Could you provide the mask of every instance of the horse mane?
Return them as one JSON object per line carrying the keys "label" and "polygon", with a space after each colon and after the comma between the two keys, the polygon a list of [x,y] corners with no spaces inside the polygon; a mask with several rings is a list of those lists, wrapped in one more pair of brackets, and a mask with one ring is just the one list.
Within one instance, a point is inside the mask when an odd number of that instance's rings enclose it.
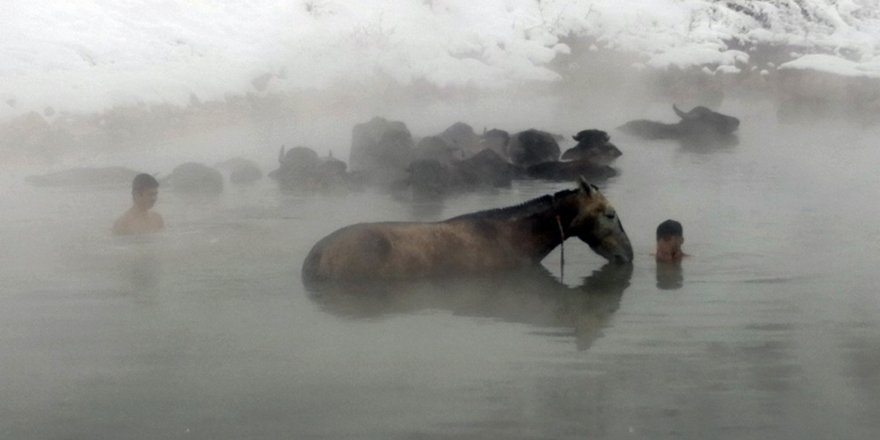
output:
{"label": "horse mane", "polygon": [[469,220],[509,220],[525,218],[529,217],[535,214],[545,212],[552,207],[554,199],[561,199],[579,191],[575,189],[567,189],[555,193],[551,195],[544,195],[534,199],[526,201],[517,205],[474,212],[461,215],[447,219],[446,221]]}

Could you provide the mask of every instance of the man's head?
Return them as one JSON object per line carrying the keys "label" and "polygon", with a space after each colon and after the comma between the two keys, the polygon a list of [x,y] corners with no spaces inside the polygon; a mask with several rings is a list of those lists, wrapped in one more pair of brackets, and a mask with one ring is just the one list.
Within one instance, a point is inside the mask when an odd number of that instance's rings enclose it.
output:
{"label": "man's head", "polygon": [[681,246],[684,242],[683,231],[682,225],[677,221],[669,219],[663,222],[658,225],[656,233],[657,247],[656,254],[657,260],[670,261],[674,261],[680,259],[683,254],[681,250]]}
{"label": "man's head", "polygon": [[133,180],[132,185],[132,194],[135,205],[139,208],[144,210],[148,210],[153,207],[157,199],[159,183],[154,177],[145,173],[137,175]]}

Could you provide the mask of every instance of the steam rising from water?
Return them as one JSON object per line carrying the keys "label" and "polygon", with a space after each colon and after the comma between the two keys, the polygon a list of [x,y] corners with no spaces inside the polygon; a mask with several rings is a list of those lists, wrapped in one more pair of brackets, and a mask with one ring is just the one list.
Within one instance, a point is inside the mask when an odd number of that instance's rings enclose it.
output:
{"label": "steam rising from water", "polygon": [[[434,134],[460,120],[481,128],[526,129],[536,127],[568,136],[584,128],[612,129],[627,120],[642,117],[671,121],[668,105],[730,107],[731,97],[746,94],[783,101],[794,95],[794,106],[817,102],[845,115],[880,114],[879,64],[880,13],[870,1],[835,3],[817,0],[799,2],[797,7],[781,1],[729,2],[656,0],[651,2],[534,0],[434,1],[379,0],[356,2],[315,0],[244,3],[225,0],[198,2],[175,0],[157,4],[145,1],[111,2],[96,0],[79,2],[11,0],[6,14],[0,14],[0,26],[8,37],[0,40],[5,55],[0,62],[0,158],[5,167],[56,168],[75,165],[125,165],[163,174],[182,161],[218,162],[234,155],[246,156],[271,169],[279,146],[305,145],[346,160],[352,126],[376,116],[404,121],[416,137]],[[800,71],[835,73],[826,77],[795,77]]]}

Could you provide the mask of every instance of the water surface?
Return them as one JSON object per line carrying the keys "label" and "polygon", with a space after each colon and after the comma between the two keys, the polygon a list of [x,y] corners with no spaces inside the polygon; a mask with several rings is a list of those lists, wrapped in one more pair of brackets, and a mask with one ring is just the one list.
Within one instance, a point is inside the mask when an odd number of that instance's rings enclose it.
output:
{"label": "water surface", "polygon": [[[108,234],[113,220],[129,203],[126,188],[37,189],[8,174],[0,201],[0,284],[0,437],[14,439],[525,438],[732,438],[873,438],[880,430],[880,298],[878,292],[880,192],[878,131],[844,124],[777,127],[771,116],[745,106],[739,145],[699,152],[670,142],[649,142],[611,133],[625,154],[615,164],[623,174],[602,186],[617,208],[637,252],[632,268],[609,267],[576,238],[566,242],[564,278],[560,279],[559,252],[552,253],[539,271],[465,280],[442,280],[398,286],[364,286],[363,292],[306,292],[298,276],[302,259],[315,240],[348,223],[378,220],[436,220],[475,210],[510,205],[573,185],[565,183],[521,182],[508,189],[451,198],[439,204],[408,204],[374,192],[329,195],[283,194],[270,182],[227,190],[220,198],[195,200],[162,191],[157,207],[170,227],[151,238],[114,238]],[[656,224],[670,217],[684,223],[688,258],[680,267],[658,266],[651,257]]]}

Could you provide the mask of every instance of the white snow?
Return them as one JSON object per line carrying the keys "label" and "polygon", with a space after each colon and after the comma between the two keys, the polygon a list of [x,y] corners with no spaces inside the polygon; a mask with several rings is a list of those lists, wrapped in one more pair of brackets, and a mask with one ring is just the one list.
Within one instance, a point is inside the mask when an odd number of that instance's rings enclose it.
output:
{"label": "white snow", "polygon": [[[328,87],[341,82],[359,82],[381,74],[403,84],[422,80],[439,86],[504,87],[532,81],[554,81],[560,77],[548,64],[570,48],[561,42],[569,36],[590,37],[593,50],[610,49],[634,52],[642,57],[635,66],[657,68],[697,66],[731,74],[748,66],[749,54],[729,46],[733,40],[748,45],[779,43],[794,46],[803,55],[780,68],[811,68],[849,75],[880,76],[880,0],[734,0],[723,2],[704,0],[279,0],[4,0],[0,6],[0,118],[51,108],[58,111],[93,112],[119,105],[166,102],[185,105],[193,94],[201,100],[221,98],[226,95]],[[252,85],[252,79],[267,73],[272,75],[263,92]]]}
{"label": "white snow", "polygon": [[779,68],[784,69],[814,70],[842,76],[857,77],[871,77],[880,78],[880,58],[876,58],[862,62],[855,62],[847,60],[837,56],[822,54],[811,54],[802,56],[796,60],[782,64]]}

